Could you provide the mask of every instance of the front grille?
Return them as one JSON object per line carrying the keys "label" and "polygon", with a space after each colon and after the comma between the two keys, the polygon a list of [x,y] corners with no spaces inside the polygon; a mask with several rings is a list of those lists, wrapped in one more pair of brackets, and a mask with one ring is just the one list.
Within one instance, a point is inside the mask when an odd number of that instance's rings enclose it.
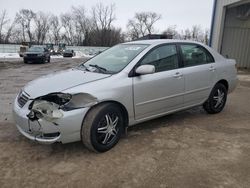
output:
{"label": "front grille", "polygon": [[38,55],[36,54],[27,54],[28,57],[36,57]]}
{"label": "front grille", "polygon": [[18,96],[18,99],[17,99],[19,107],[21,107],[21,108],[26,104],[29,99],[28,94],[24,93],[26,92],[21,91]]}

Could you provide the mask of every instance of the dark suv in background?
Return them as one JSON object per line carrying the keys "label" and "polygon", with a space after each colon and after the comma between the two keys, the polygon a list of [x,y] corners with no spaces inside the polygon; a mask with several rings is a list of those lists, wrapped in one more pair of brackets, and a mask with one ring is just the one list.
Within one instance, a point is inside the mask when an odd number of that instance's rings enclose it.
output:
{"label": "dark suv in background", "polygon": [[24,63],[41,63],[50,62],[50,53],[48,49],[41,46],[32,46],[31,49],[30,47],[26,53],[24,53],[23,60],[24,58]]}
{"label": "dark suv in background", "polygon": [[63,53],[63,57],[71,57],[75,56],[75,54],[74,50],[66,49]]}

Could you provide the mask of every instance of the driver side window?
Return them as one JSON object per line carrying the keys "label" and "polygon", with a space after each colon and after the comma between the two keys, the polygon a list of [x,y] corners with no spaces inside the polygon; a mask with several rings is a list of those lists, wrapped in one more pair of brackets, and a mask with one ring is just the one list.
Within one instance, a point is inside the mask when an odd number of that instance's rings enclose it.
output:
{"label": "driver side window", "polygon": [[166,45],[158,47],[147,54],[142,60],[140,64],[141,65],[154,65],[155,67],[155,72],[159,72],[171,70],[179,68],[178,67],[178,57],[176,47],[175,45]]}

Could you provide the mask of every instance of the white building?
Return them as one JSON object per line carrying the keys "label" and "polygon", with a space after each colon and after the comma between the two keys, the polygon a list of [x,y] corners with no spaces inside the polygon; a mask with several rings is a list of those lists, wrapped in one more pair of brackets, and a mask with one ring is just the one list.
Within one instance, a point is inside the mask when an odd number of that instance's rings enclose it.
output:
{"label": "white building", "polygon": [[250,0],[214,0],[214,9],[211,28],[210,45],[219,52],[223,55],[237,60],[237,66],[241,68],[250,68]]}

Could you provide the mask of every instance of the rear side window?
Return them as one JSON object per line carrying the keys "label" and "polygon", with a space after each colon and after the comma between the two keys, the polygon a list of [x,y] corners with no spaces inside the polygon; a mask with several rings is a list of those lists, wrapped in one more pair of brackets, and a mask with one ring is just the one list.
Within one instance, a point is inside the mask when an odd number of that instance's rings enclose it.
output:
{"label": "rear side window", "polygon": [[212,56],[207,50],[200,46],[195,44],[182,44],[184,45],[180,45],[182,53],[184,66],[185,67],[195,66],[205,64],[214,62],[214,58]]}
{"label": "rear side window", "polygon": [[156,72],[160,72],[170,70],[177,69],[178,67],[178,57],[176,47],[175,45],[162,45],[164,46],[160,46],[149,52],[142,60],[140,64],[141,65],[154,65],[155,67]]}

